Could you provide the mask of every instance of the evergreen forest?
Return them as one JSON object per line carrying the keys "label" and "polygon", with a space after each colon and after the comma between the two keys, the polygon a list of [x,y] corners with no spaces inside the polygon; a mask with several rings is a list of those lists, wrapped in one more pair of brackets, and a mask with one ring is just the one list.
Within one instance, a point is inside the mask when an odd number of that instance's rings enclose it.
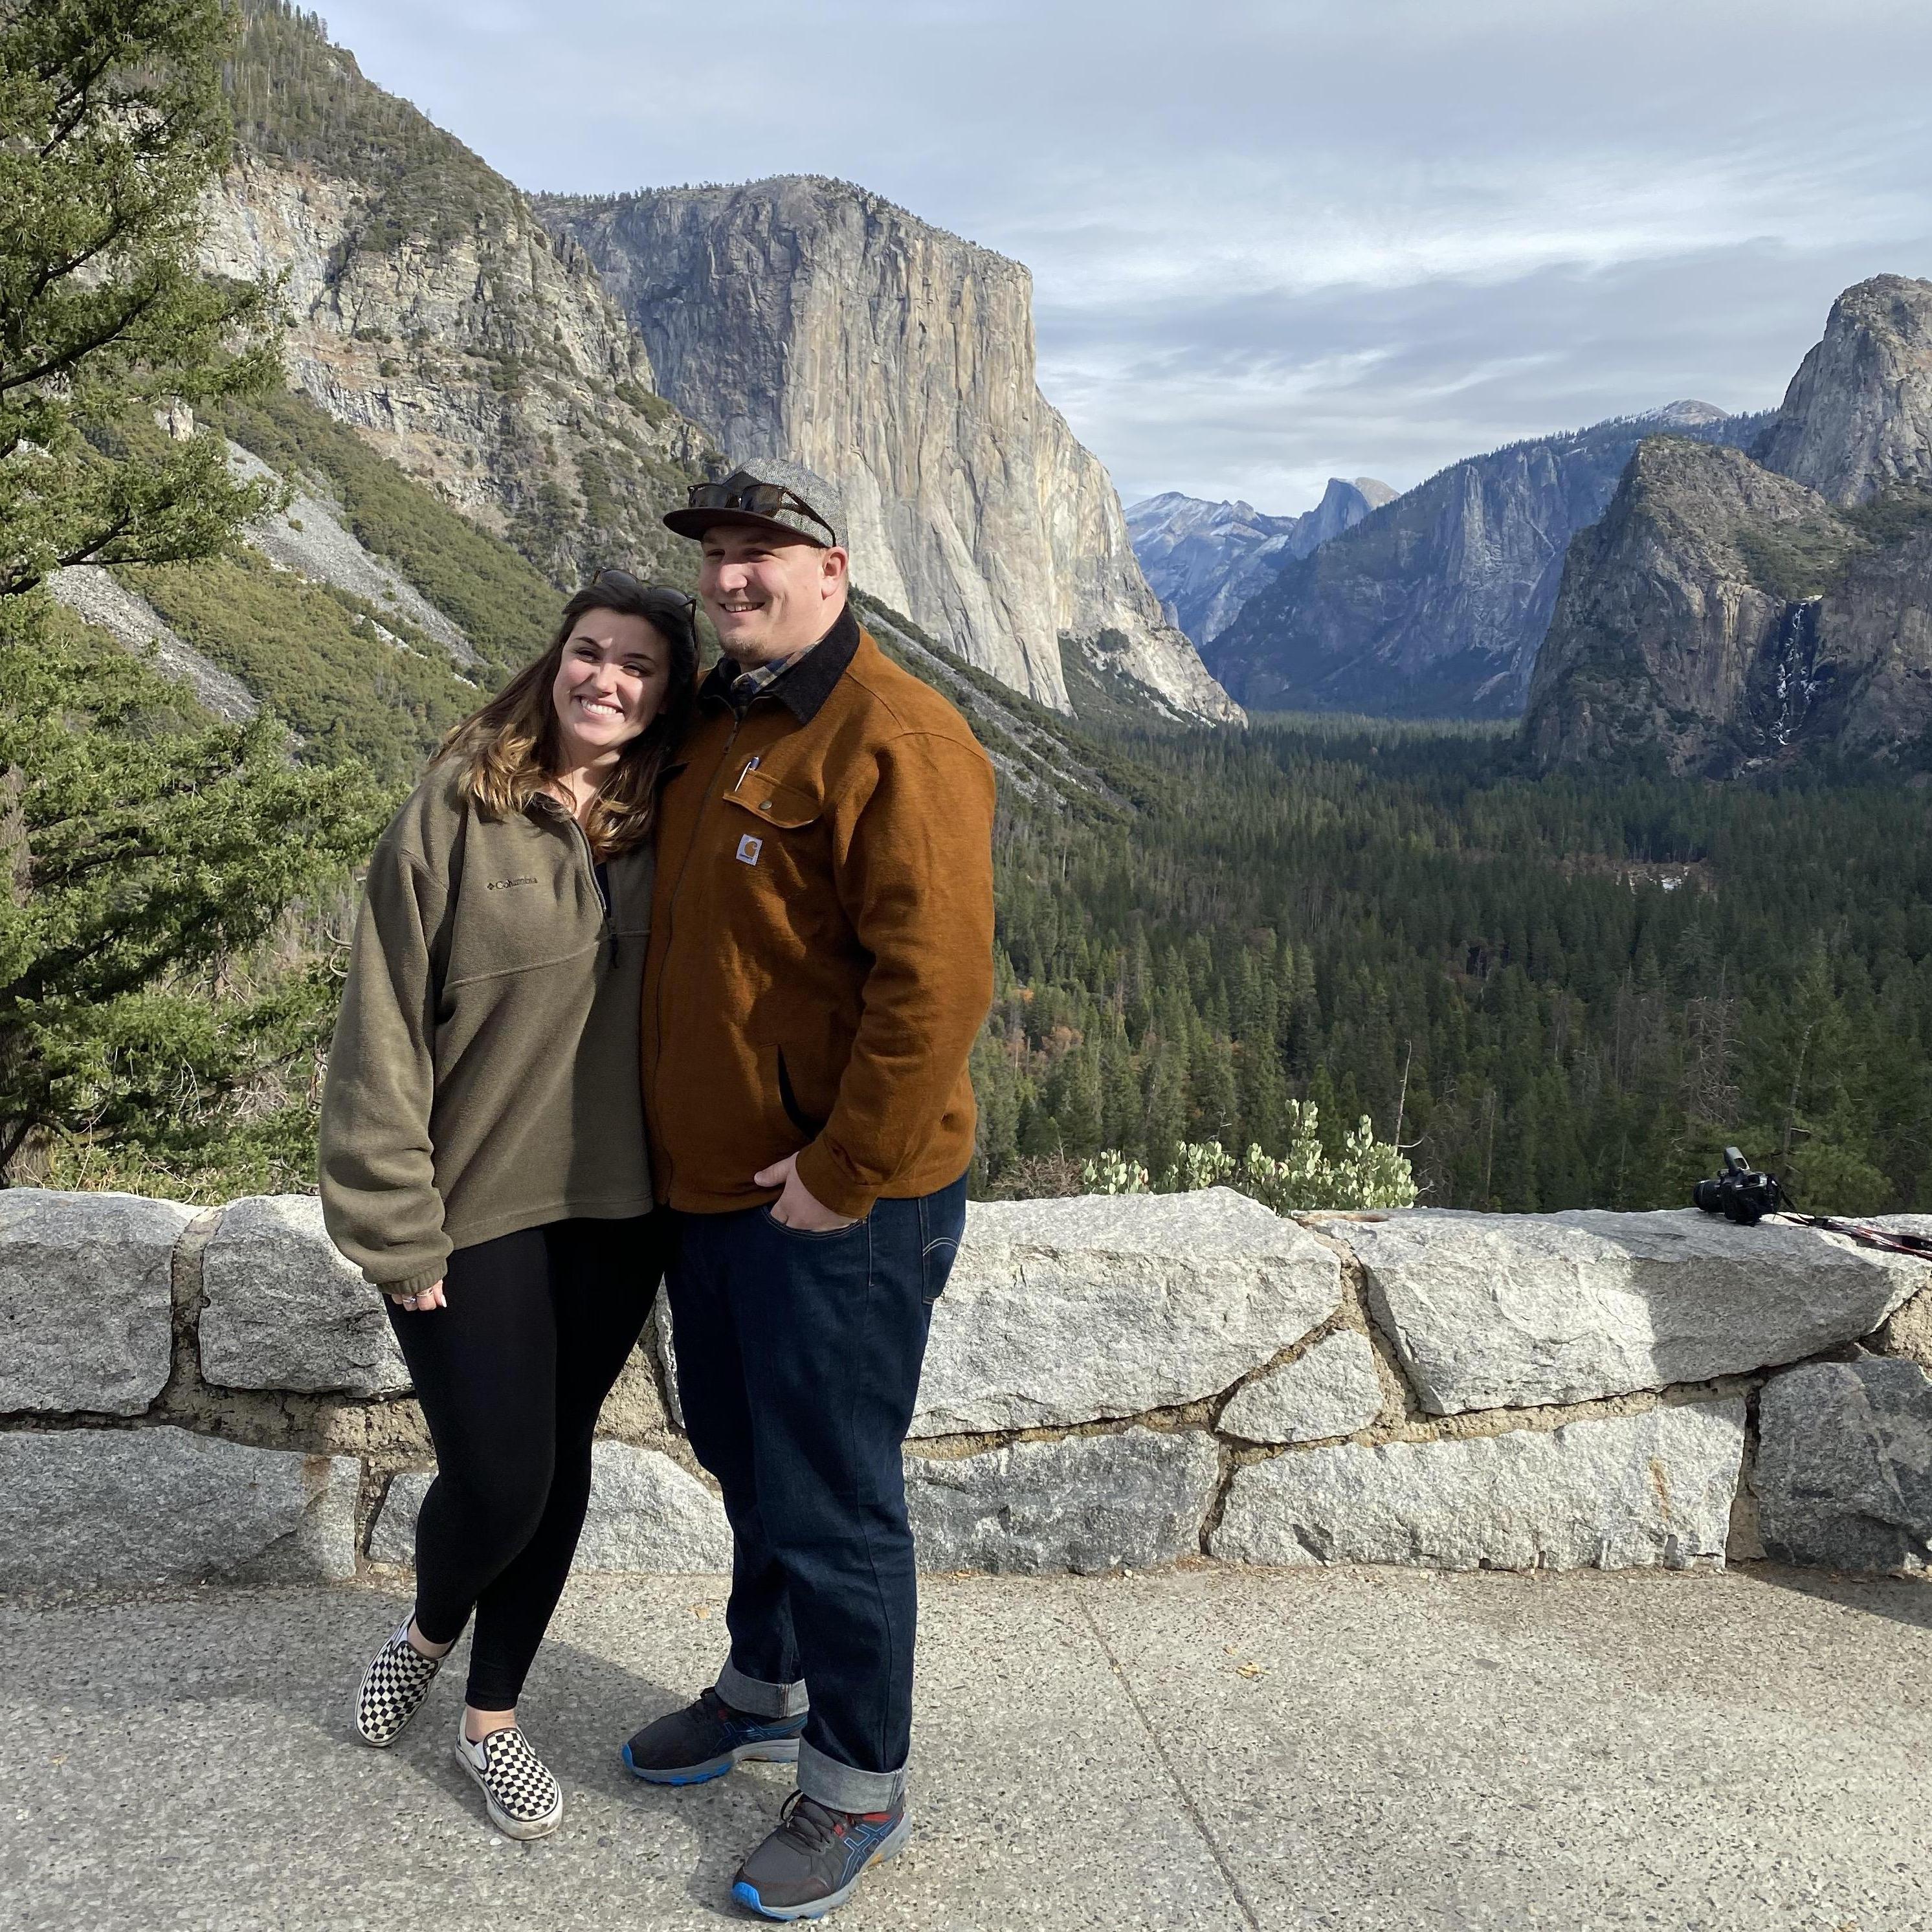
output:
{"label": "evergreen forest", "polygon": [[1363,1114],[1406,1150],[1426,1203],[1494,1211],[1681,1205],[1730,1142],[1784,1175],[1801,1204],[1833,1212],[1932,1207],[1932,852],[1922,793],[1894,783],[1714,784],[1630,775],[1535,777],[1522,764],[1513,729],[1280,717],[1246,731],[1123,734],[1115,744],[1150,780],[1140,809],[1111,822],[1009,801],[1000,824],[1000,990],[976,1063],[986,1189],[1040,1192],[1082,1157],[1118,1148],[1160,1172],[1183,1141],[1280,1150],[1290,1099],[1313,1100],[1333,1144]]}
{"label": "evergreen forest", "polygon": [[[1239,731],[1138,724],[1096,657],[1067,642],[1078,725],[1020,698],[862,598],[881,641],[948,685],[1001,766],[996,1004],[974,1056],[982,1124],[973,1184],[982,1195],[1072,1191],[1087,1165],[1181,1172],[1205,1144],[1284,1158],[1313,1116],[1336,1162],[1363,1121],[1405,1154],[1426,1202],[1504,1210],[1675,1205],[1735,1143],[1820,1211],[1932,1209],[1932,854],[1922,783],[1816,770],[1757,783],[1670,780],[1639,769],[1537,777],[1513,728],[1276,717]],[[215,0],[16,9],[0,30],[0,106],[26,138],[0,152],[0,835],[14,886],[0,898],[0,1183],[122,1187],[202,1200],[312,1184],[316,1103],[343,961],[352,871],[448,726],[542,644],[559,603],[555,543],[492,536],[281,386],[272,287],[205,283],[193,264],[198,207],[230,151],[220,73],[236,22]],[[462,623],[480,661],[472,677],[393,614],[271,567],[240,540],[276,494],[230,476],[221,430],[335,502],[346,526]],[[402,147],[425,194],[482,165],[397,109],[360,108],[343,57],[321,53],[280,82],[230,79],[235,111],[259,146],[274,127],[288,155],[346,138],[380,175]],[[80,564],[112,570],[263,704],[254,722],[225,724],[48,595],[55,572]],[[294,46],[292,13],[251,6],[244,33]]]}

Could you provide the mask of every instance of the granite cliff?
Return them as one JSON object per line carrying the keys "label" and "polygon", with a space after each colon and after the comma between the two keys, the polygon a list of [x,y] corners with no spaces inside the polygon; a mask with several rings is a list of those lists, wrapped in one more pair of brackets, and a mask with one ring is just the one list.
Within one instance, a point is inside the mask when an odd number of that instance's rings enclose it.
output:
{"label": "granite cliff", "polygon": [[1932,483],[1932,281],[1883,274],[1855,285],[1834,302],[1822,340],[1806,356],[1775,418],[1754,453],[1766,466],[1806,484],[1835,505],[1861,504],[1897,485]]}
{"label": "granite cliff", "polygon": [[272,0],[247,0],[242,40],[227,75],[238,134],[237,159],[212,205],[202,260],[214,274],[282,274],[290,324],[285,358],[291,383],[406,472],[520,549],[554,579],[616,559],[644,568],[688,562],[656,517],[682,490],[708,449],[704,434],[652,392],[649,356],[580,250],[554,242],[518,190],[412,107],[364,80],[350,53],[327,42],[318,21]]}
{"label": "granite cliff", "polygon": [[1888,275],[1854,286],[1834,305],[1823,341],[1808,355],[1752,458],[1666,436],[1640,443],[1603,522],[1575,542],[1531,692],[1525,734],[1534,758],[1544,767],[1633,755],[1660,760],[1670,771],[1724,777],[1823,759],[1916,772],[1932,764],[1932,285]]}
{"label": "granite cliff", "polygon": [[1731,417],[1702,402],[1680,402],[1648,413],[1510,446],[1453,465],[1280,572],[1252,596],[1205,653],[1210,667],[1243,704],[1268,708],[1347,710],[1394,716],[1504,718],[1521,712],[1573,534],[1602,516],[1634,448],[1645,435],[1666,430],[1718,444],[1747,442],[1762,428],[1762,417]]}
{"label": "granite cliff", "polygon": [[1374,478],[1330,478],[1317,506],[1295,517],[1269,516],[1244,501],[1213,502],[1170,491],[1130,506],[1126,516],[1136,554],[1150,584],[1178,626],[1203,649],[1232,622],[1244,604],[1286,566],[1354,526],[1398,493]]}
{"label": "granite cliff", "polygon": [[789,454],[837,481],[844,495],[856,582],[1017,689],[1058,709],[1070,703],[1063,650],[1078,649],[1089,670],[1173,716],[1232,721],[1240,716],[1165,616],[1136,562],[1119,501],[1106,472],[1040,394],[1035,380],[1030,278],[1023,266],[939,230],[862,189],[819,178],[786,177],[742,185],[650,190],[611,199],[539,196],[536,207],[562,246],[587,254],[644,340],[662,392],[736,460]]}

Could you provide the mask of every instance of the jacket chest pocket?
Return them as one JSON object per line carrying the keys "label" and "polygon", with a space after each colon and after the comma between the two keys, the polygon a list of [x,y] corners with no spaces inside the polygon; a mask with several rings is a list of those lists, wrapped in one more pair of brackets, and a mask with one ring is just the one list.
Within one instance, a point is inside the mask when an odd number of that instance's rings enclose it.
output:
{"label": "jacket chest pocket", "polygon": [[469,982],[540,969],[574,957],[598,941],[603,914],[587,873],[582,878],[556,864],[554,854],[536,840],[491,855],[483,865],[472,854],[452,924],[444,982],[446,992]]}
{"label": "jacket chest pocket", "polygon": [[806,874],[807,854],[816,843],[816,830],[822,812],[823,800],[801,788],[770,778],[755,768],[747,770],[723,798],[730,809],[724,815],[728,863],[734,862],[760,874],[766,882],[777,888],[797,882]]}

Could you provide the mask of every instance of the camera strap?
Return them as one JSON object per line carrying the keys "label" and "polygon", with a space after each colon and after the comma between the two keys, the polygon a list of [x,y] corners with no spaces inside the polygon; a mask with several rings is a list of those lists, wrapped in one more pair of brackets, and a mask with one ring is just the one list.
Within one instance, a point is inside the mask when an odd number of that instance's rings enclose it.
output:
{"label": "camera strap", "polygon": [[1932,1238],[1883,1229],[1866,1224],[1825,1216],[1786,1210],[1777,1217],[1789,1223],[1838,1234],[1864,1246],[1922,1258],[1932,1258]]}

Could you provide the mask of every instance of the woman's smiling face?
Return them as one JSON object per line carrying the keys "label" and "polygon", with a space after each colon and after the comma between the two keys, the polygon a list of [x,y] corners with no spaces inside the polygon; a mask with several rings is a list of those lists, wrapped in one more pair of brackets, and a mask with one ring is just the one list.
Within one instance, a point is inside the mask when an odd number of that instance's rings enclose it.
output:
{"label": "woman's smiling face", "polygon": [[614,756],[622,746],[642,735],[657,716],[666,695],[671,668],[671,648],[656,628],[640,616],[597,608],[584,612],[564,643],[551,693],[568,764],[578,766]]}

